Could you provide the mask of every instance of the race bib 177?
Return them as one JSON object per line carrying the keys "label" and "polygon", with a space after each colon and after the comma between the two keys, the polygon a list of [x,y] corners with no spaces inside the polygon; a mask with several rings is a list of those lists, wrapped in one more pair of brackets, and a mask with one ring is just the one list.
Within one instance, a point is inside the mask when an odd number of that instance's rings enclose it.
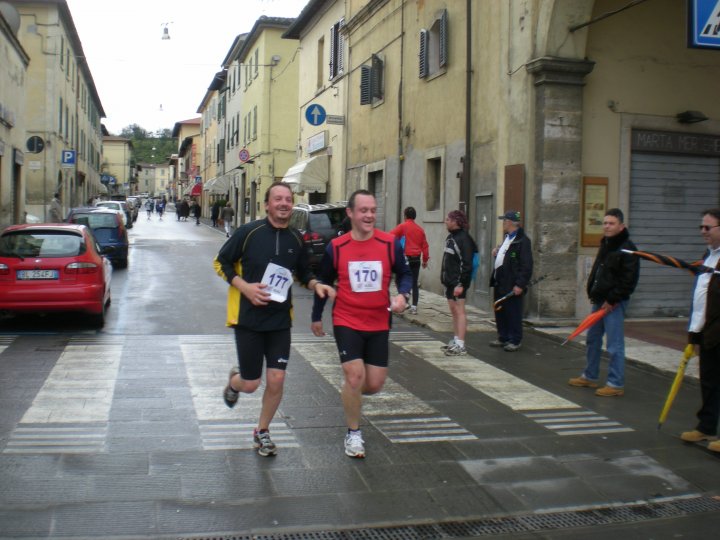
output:
{"label": "race bib 177", "polygon": [[270,301],[281,302],[287,301],[288,293],[293,282],[291,270],[273,263],[269,263],[262,278],[262,283],[267,285],[266,292],[270,293]]}

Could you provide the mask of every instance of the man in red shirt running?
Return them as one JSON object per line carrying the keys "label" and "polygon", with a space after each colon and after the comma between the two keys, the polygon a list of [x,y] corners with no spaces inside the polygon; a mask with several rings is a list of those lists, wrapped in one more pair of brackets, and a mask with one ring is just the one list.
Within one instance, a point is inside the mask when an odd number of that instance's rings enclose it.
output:
{"label": "man in red shirt running", "polygon": [[[392,313],[400,313],[406,309],[411,283],[411,274],[404,257],[400,243],[393,235],[375,228],[377,207],[376,199],[369,191],[359,190],[351,194],[346,211],[352,226],[349,233],[333,239],[328,245],[320,266],[318,277],[322,283],[331,284],[337,280],[337,291],[333,311],[333,327],[344,375],[341,395],[348,428],[344,444],[346,456],[360,458],[365,456],[364,441],[359,427],[363,394],[370,395],[380,391],[386,381],[389,352],[389,335]],[[311,329],[316,336],[323,336],[322,313],[326,299],[316,295],[313,308]],[[393,271],[396,275],[398,295],[391,299],[388,291]]]}
{"label": "man in red shirt running", "polygon": [[429,246],[423,228],[416,224],[416,210],[412,207],[407,207],[404,211],[405,221],[390,231],[394,235],[399,238],[405,238],[404,252],[407,258],[407,262],[412,274],[412,302],[410,308],[410,313],[416,315],[419,296],[419,279],[420,267],[426,268],[429,260]]}

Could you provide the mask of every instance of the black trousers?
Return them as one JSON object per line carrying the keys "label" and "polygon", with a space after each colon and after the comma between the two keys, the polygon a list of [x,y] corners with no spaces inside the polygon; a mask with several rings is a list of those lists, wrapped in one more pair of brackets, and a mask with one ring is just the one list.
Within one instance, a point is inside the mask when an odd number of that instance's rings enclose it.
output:
{"label": "black trousers", "polygon": [[718,430],[718,423],[720,420],[720,345],[708,349],[701,346],[699,365],[702,401],[702,405],[697,414],[699,422],[696,429],[701,432],[710,435],[716,435]]}
{"label": "black trousers", "polygon": [[417,306],[419,297],[419,276],[421,265],[421,256],[407,256],[408,265],[412,274],[412,301],[410,305]]}
{"label": "black trousers", "polygon": [[[502,310],[495,312],[496,324],[499,342],[508,342],[518,346],[521,343],[523,334],[522,320],[523,312],[523,295],[510,297],[501,304]],[[497,289],[494,289],[494,299],[497,300],[507,293],[499,293]]]}

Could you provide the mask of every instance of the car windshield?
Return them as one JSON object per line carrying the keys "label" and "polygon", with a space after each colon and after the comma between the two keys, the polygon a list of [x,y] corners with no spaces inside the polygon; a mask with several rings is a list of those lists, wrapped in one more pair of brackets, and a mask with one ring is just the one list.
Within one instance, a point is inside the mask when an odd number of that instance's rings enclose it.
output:
{"label": "car windshield", "polygon": [[297,210],[292,213],[290,221],[290,226],[303,231],[307,229],[306,217],[306,213],[302,211]]}
{"label": "car windshield", "polygon": [[97,203],[98,208],[99,207],[105,207],[118,210],[122,208],[120,204],[121,203],[113,202],[101,202]]}
{"label": "car windshield", "polygon": [[76,256],[85,252],[86,248],[83,238],[79,235],[62,231],[19,231],[5,234],[0,239],[0,256],[31,257],[69,257]]}
{"label": "car windshield", "polygon": [[72,223],[83,224],[94,230],[102,228],[117,228],[118,226],[116,214],[98,213],[76,214],[72,216],[71,221]]}
{"label": "car windshield", "polygon": [[341,208],[325,211],[319,213],[310,213],[310,226],[311,230],[325,236],[336,234],[345,216],[345,211]]}

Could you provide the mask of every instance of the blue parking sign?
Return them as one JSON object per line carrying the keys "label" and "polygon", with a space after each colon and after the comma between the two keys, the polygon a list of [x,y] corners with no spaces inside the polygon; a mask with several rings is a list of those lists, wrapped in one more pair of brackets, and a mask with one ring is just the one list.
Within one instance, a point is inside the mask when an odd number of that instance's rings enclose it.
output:
{"label": "blue parking sign", "polygon": [[688,46],[694,48],[707,48],[720,49],[720,0],[690,0],[688,4],[690,12],[688,19]]}
{"label": "blue parking sign", "polygon": [[76,151],[72,150],[63,150],[61,157],[61,166],[74,166],[76,161]]}

